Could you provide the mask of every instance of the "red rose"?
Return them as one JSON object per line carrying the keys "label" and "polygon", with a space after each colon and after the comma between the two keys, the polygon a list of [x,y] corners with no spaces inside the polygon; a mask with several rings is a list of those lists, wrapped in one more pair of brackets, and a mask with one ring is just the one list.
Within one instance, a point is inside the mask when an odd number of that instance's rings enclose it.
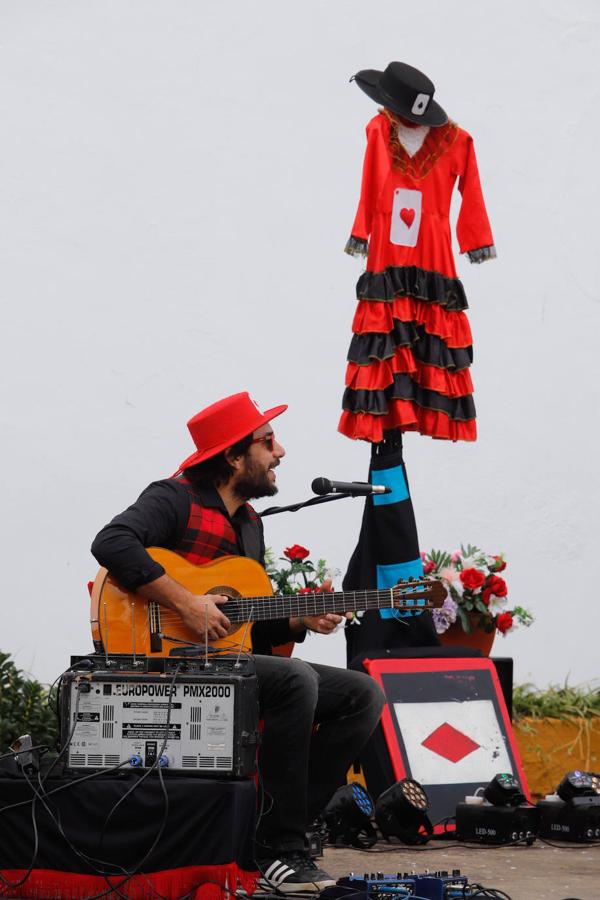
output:
{"label": "red rose", "polygon": [[507,612],[505,612],[498,615],[495,621],[496,629],[503,634],[510,630],[513,625],[513,618],[511,614]]}
{"label": "red rose", "polygon": [[307,594],[312,593],[314,592],[314,588],[310,587],[303,587],[298,590],[298,594]]}
{"label": "red rose", "polygon": [[492,594],[498,597],[505,597],[507,594],[507,586],[503,578],[493,575],[487,579],[486,589]]}
{"label": "red rose", "polygon": [[425,562],[423,567],[425,576],[426,575],[428,575],[435,571],[436,566],[434,562],[430,560],[426,562]]}
{"label": "red rose", "polygon": [[290,547],[284,549],[284,555],[291,561],[301,561],[308,557],[310,553],[308,549],[300,545],[295,544]]}
{"label": "red rose", "polygon": [[506,567],[506,563],[502,557],[498,555],[493,556],[494,563],[489,567],[490,571],[499,572],[503,571]]}
{"label": "red rose", "polygon": [[473,591],[477,590],[485,581],[485,574],[474,568],[469,568],[460,572],[460,579],[465,589]]}
{"label": "red rose", "polygon": [[488,586],[483,590],[482,594],[482,598],[481,598],[484,605],[489,606],[490,602],[491,595],[492,593]]}

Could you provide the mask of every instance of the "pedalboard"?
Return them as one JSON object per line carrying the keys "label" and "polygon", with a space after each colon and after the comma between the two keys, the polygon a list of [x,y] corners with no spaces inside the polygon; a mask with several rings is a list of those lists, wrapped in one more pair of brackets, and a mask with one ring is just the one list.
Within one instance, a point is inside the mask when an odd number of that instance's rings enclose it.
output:
{"label": "pedalboard", "polygon": [[457,900],[470,897],[468,878],[460,873],[460,869],[455,869],[450,872],[444,870],[440,871],[419,873],[399,872],[395,875],[390,875],[379,872],[375,873],[366,873],[362,876],[353,874],[339,879],[335,885],[322,891],[320,897],[324,900],[342,900],[351,896],[356,900],[400,900],[413,897],[422,900]]}
{"label": "pedalboard", "polygon": [[66,766],[68,771],[95,770],[116,767],[145,770],[160,767],[163,772],[188,775],[245,777],[255,774],[258,739],[258,691],[253,659],[246,657],[219,655],[212,656],[152,658],[93,654],[86,657],[72,657],[70,669],[62,676],[59,697],[61,729],[61,746],[67,745]]}

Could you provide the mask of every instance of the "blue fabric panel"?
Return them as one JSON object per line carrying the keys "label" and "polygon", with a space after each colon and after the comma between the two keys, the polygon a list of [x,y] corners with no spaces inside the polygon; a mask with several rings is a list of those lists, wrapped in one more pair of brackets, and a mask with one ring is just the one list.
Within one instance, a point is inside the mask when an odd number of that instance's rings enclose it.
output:
{"label": "blue fabric panel", "polygon": [[[376,569],[377,573],[377,589],[391,588],[400,580],[411,578],[423,578],[423,568],[421,560],[419,556],[417,559],[401,563],[386,565],[377,565]],[[409,617],[413,615],[420,615],[421,611],[401,611],[392,608],[388,609],[381,609],[380,614],[382,618],[403,617]],[[424,601],[416,601],[417,604]]]}
{"label": "blue fabric panel", "polygon": [[379,494],[373,495],[373,502],[375,506],[386,505],[407,500],[409,497],[409,492],[402,466],[395,466],[391,468],[371,471],[371,484],[382,485],[391,489],[391,493],[387,494]]}

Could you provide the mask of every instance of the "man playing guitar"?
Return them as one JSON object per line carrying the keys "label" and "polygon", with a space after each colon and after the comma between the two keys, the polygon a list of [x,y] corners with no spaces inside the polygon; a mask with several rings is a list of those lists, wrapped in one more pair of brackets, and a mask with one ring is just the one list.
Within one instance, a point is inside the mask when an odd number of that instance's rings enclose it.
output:
{"label": "man playing guitar", "polygon": [[[265,548],[262,522],[247,501],[276,494],[276,470],[286,452],[276,440],[270,422],[288,408],[284,405],[262,412],[245,391],[226,398],[201,411],[187,423],[197,450],[183,462],[173,477],[149,484],[135,503],[105,526],[93,541],[92,554],[125,589],[174,613],[199,640],[223,641],[232,629],[227,616],[227,597],[216,594],[195,594],[168,574],[145,548],[164,547],[199,565],[227,555],[245,556],[264,565]],[[251,628],[264,730],[259,759],[260,776],[266,800],[256,833],[256,863],[262,873],[260,887],[285,892],[318,891],[336,882],[306,854],[304,833],[345,778],[345,773],[376,726],[385,701],[376,682],[362,673],[271,655],[271,648],[292,641],[304,641],[307,629],[328,635],[344,617],[334,613],[258,621]]]}

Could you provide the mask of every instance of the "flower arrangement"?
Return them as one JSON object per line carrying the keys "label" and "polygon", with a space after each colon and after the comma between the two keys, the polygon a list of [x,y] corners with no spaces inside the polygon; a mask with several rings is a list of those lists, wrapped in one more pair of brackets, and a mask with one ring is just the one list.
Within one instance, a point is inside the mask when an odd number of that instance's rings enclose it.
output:
{"label": "flower arrangement", "polygon": [[309,558],[310,551],[301,545],[295,544],[283,550],[283,556],[278,559],[286,565],[278,567],[272,550],[268,547],[265,554],[265,567],[270,578],[275,592],[281,594],[297,594],[317,592],[333,592],[333,576],[338,573],[329,569],[325,560],[319,559],[315,565]]}
{"label": "flower arrangement", "polygon": [[443,634],[457,619],[466,633],[470,633],[472,621],[469,614],[480,615],[475,625],[488,632],[497,631],[505,635],[520,625],[529,627],[533,621],[532,614],[521,606],[506,609],[508,589],[504,579],[499,573],[504,571],[506,564],[503,555],[490,555],[471,545],[462,546],[452,553],[436,550],[421,554],[425,576],[441,580],[448,589],[448,594],[442,607],[432,612],[437,633]]}

